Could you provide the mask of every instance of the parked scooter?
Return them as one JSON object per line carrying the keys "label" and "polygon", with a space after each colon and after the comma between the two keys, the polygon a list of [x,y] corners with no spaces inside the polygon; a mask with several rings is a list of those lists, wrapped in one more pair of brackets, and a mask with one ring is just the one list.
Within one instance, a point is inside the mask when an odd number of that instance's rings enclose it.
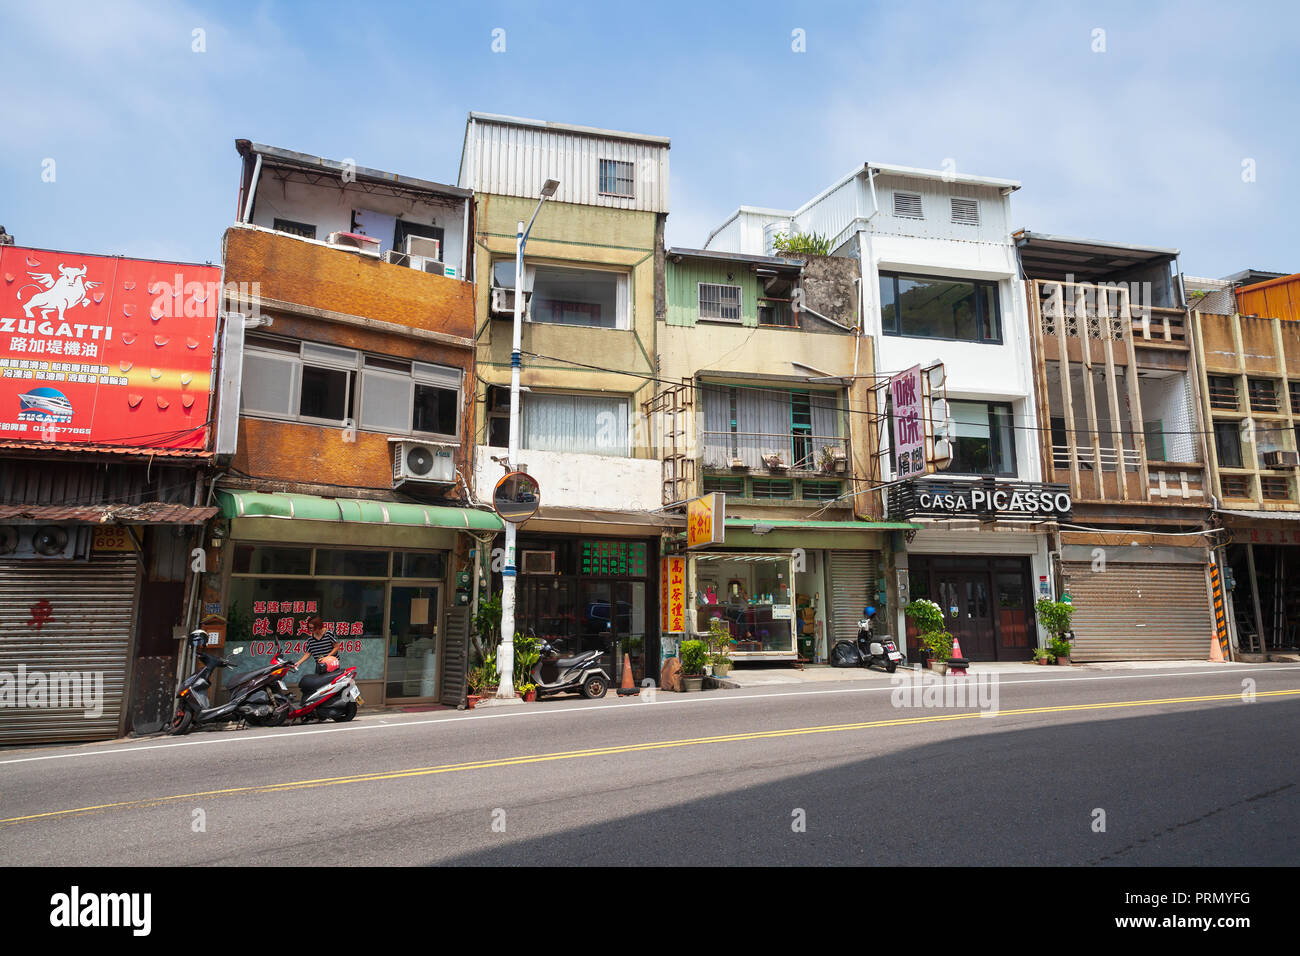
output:
{"label": "parked scooter", "polygon": [[359,705],[364,703],[355,679],[356,666],[343,668],[335,665],[335,669],[323,674],[304,675],[299,682],[301,697],[299,704],[288,715],[288,720],[306,722],[331,719],[337,722],[346,722],[355,718]]}
{"label": "parked scooter", "polygon": [[[219,669],[236,667],[236,662],[200,650],[207,637],[206,632],[200,629],[191,632],[190,643],[203,667],[183,682],[177,696],[176,712],[166,732],[175,735],[186,735],[193,727],[237,721],[260,726],[277,726],[284,723],[290,712],[289,694],[282,678],[296,665],[281,656],[278,642],[271,663],[242,675],[237,675],[229,687],[229,700],[218,706],[210,705],[207,692],[213,674]],[[242,654],[244,647],[233,650],[233,655]]]}
{"label": "parked scooter", "polygon": [[538,700],[544,695],[575,691],[588,699],[599,699],[606,695],[611,679],[598,662],[601,652],[597,649],[564,659],[550,643],[542,639],[539,646],[540,656],[532,671],[531,681],[535,686]]}
{"label": "parked scooter", "polygon": [[875,607],[864,607],[863,617],[859,622],[856,640],[841,639],[833,646],[830,657],[832,667],[870,667],[874,665],[882,666],[887,673],[893,673],[903,658],[894,641],[888,638],[876,640],[873,635]]}

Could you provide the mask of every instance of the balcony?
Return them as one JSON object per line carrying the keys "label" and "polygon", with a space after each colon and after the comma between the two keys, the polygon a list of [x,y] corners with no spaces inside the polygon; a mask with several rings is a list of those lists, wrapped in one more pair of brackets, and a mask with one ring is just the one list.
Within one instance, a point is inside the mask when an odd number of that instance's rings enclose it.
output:
{"label": "balcony", "polygon": [[1128,335],[1137,346],[1169,347],[1185,351],[1189,346],[1186,313],[1181,309],[1130,303],[1127,289],[1084,283],[1074,283],[1033,280],[1033,301],[1045,343],[1051,344],[1060,336],[1099,341],[1121,341]]}
{"label": "balcony", "polygon": [[[541,509],[560,508],[606,511],[651,511],[661,507],[661,462],[651,459],[520,449],[518,459],[540,486]],[[475,498],[490,503],[496,483],[504,473],[501,465],[492,458],[506,459],[508,449],[490,446],[477,446],[475,461]]]}
{"label": "balcony", "polygon": [[702,435],[704,467],[710,469],[725,469],[776,474],[810,475],[814,474],[837,475],[847,474],[850,469],[849,439],[836,436],[806,434],[715,431],[703,431]]}

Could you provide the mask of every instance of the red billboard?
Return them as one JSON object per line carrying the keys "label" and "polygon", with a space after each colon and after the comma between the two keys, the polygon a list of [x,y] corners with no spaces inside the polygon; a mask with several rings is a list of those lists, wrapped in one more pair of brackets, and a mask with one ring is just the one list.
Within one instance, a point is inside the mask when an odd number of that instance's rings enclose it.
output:
{"label": "red billboard", "polygon": [[220,298],[220,268],[212,266],[110,257],[0,245],[0,442],[43,444],[80,444],[128,449],[206,450],[209,434],[209,396],[213,384],[214,344]]}

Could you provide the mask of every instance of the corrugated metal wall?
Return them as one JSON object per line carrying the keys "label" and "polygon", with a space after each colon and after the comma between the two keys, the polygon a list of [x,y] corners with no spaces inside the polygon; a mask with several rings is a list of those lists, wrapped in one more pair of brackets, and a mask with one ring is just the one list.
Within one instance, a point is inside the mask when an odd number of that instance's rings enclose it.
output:
{"label": "corrugated metal wall", "polygon": [[1288,320],[1300,320],[1300,274],[1250,286],[1238,290],[1237,297],[1238,311],[1245,315],[1251,315]]}
{"label": "corrugated metal wall", "polygon": [[[536,198],[546,178],[557,178],[561,185],[554,199],[561,202],[665,213],[669,211],[669,148],[655,144],[475,119],[468,125],[461,185],[480,193]],[[635,196],[627,198],[599,193],[599,163],[603,159],[635,163]]]}
{"label": "corrugated metal wall", "polygon": [[697,324],[699,311],[698,283],[712,283],[742,287],[742,326],[757,327],[757,279],[743,263],[708,263],[693,261],[680,263],[669,262],[666,269],[668,306],[665,323],[672,326],[692,327]]}
{"label": "corrugated metal wall", "polygon": [[841,639],[856,640],[858,622],[861,618],[863,607],[875,604],[877,552],[829,550],[831,619],[828,631],[828,649]]}
{"label": "corrugated metal wall", "polygon": [[0,744],[106,739],[116,737],[121,729],[135,623],[140,566],[135,554],[99,556],[88,562],[0,561],[0,671],[16,681],[19,665],[24,665],[29,676],[38,671],[47,678],[54,674],[103,674],[99,716],[88,716],[86,706],[57,708],[48,706],[0,709]]}
{"label": "corrugated metal wall", "polygon": [[1076,661],[1207,659],[1210,643],[1214,634],[1205,564],[1132,564],[1108,563],[1103,571],[1094,571],[1088,562],[1063,562],[1066,587],[1076,608],[1073,620],[1075,642],[1071,656]]}

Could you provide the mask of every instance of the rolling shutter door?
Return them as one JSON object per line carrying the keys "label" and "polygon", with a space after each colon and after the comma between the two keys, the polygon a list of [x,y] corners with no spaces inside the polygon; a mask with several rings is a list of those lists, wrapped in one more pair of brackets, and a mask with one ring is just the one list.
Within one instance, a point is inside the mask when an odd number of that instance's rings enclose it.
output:
{"label": "rolling shutter door", "polygon": [[87,716],[87,707],[28,707],[0,710],[0,745],[110,739],[121,733],[129,664],[132,652],[140,566],[135,554],[98,557],[88,562],[54,564],[40,560],[0,561],[0,670],[17,679],[19,665],[24,665],[27,676],[25,695],[32,693],[32,676],[39,672],[53,694],[57,684],[70,693],[72,684],[53,675],[103,674],[98,716]]}
{"label": "rolling shutter door", "polygon": [[1104,571],[1094,572],[1087,562],[1064,562],[1067,589],[1076,608],[1073,624],[1076,641],[1071,656],[1075,661],[1206,659],[1214,629],[1208,594],[1205,565],[1173,564],[1133,564],[1109,563]]}
{"label": "rolling shutter door", "polygon": [[831,612],[827,645],[828,649],[839,639],[856,640],[857,626],[864,607],[875,603],[876,583],[876,551],[840,551],[828,551],[830,574],[830,606]]}

